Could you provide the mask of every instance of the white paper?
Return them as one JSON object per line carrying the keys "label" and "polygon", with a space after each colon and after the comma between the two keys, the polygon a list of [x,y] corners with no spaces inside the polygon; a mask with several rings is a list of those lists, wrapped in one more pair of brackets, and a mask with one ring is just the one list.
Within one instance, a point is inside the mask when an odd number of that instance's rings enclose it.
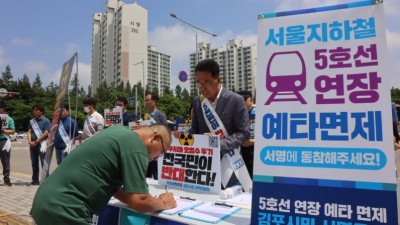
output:
{"label": "white paper", "polygon": [[217,223],[228,217],[233,214],[240,210],[240,208],[238,207],[230,206],[232,207],[217,205],[211,202],[208,202],[201,205],[190,210],[184,211],[185,212],[179,214],[180,216],[188,218],[206,222],[213,223]]}
{"label": "white paper", "polygon": [[181,197],[175,196],[174,197],[175,199],[177,204],[177,208],[176,206],[175,208],[161,211],[161,213],[173,215],[186,210],[190,209],[203,203],[203,201],[199,200],[194,200],[182,199]]}

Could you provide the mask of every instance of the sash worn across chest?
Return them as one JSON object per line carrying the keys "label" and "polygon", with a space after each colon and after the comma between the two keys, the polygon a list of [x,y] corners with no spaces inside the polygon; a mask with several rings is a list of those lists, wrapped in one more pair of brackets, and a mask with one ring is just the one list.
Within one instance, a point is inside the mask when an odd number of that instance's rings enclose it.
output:
{"label": "sash worn across chest", "polygon": [[[31,119],[30,122],[32,128],[37,138],[38,138],[43,134],[36,120],[35,119]],[[47,139],[45,139],[40,142],[41,147],[40,145],[40,150],[42,153],[46,152],[47,146]]]}
{"label": "sash worn across chest", "polygon": [[[221,181],[225,188],[233,172],[235,174],[246,192],[252,192],[252,181],[249,175],[243,159],[240,154],[240,149],[236,148],[228,151],[224,154],[221,163],[222,174]],[[210,102],[207,98],[201,97],[200,99],[201,103],[201,107],[205,121],[211,133],[213,133],[219,136],[221,140],[229,136],[229,135],[217,113],[215,111]]]}

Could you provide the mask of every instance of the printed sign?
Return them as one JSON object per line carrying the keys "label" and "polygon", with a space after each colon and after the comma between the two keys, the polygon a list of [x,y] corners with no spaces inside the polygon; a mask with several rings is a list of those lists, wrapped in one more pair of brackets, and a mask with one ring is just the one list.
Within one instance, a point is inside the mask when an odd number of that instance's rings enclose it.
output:
{"label": "printed sign", "polygon": [[122,115],[122,109],[120,108],[108,108],[110,109],[105,109],[104,112],[105,123],[105,127],[108,127],[114,125],[121,125],[123,124]]}
{"label": "printed sign", "polygon": [[173,138],[171,145],[164,156],[158,158],[158,180],[159,184],[169,185],[169,186],[187,190],[190,192],[196,192],[220,194],[221,186],[220,152],[220,141],[218,136],[183,134],[179,139]]}
{"label": "printed sign", "polygon": [[364,225],[397,224],[396,185],[394,161],[393,138],[391,123],[390,86],[386,67],[386,41],[383,17],[383,4],[375,4],[375,0],[321,8],[266,14],[259,20],[258,43],[258,51],[257,101],[263,103],[257,105],[255,158],[254,163],[254,177],[251,224],[307,224],[336,225],[341,224]]}
{"label": "printed sign", "polygon": [[187,119],[181,118],[177,119],[176,120],[176,130],[179,131],[187,132],[191,127],[191,122],[192,124],[191,118],[185,118]]}
{"label": "printed sign", "polygon": [[140,120],[142,121],[130,122],[129,121],[128,125],[131,130],[135,130],[140,128],[142,127],[146,127],[151,125],[152,124],[150,120]]}
{"label": "printed sign", "polygon": [[8,128],[9,124],[8,126],[8,114],[0,114],[0,117],[2,125],[2,129],[4,129]]}

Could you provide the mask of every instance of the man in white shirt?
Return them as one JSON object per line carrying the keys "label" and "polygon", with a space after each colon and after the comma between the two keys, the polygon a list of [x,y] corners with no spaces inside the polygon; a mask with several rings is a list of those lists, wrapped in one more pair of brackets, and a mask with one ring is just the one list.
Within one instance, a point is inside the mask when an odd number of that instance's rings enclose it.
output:
{"label": "man in white shirt", "polygon": [[83,101],[84,109],[85,113],[87,113],[87,116],[84,123],[83,133],[82,138],[83,140],[88,138],[103,130],[104,128],[104,119],[102,115],[96,111],[96,103],[95,99],[91,98],[87,98],[87,99]]}

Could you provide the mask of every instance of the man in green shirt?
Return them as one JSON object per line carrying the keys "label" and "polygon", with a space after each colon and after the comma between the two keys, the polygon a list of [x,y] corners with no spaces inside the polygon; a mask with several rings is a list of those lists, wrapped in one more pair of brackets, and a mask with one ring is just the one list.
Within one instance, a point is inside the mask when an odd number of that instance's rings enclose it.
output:
{"label": "man in green shirt", "polygon": [[162,194],[157,198],[151,196],[148,192],[148,187],[146,181],[146,168],[150,160],[155,160],[167,150],[171,143],[171,132],[167,126],[158,124],[133,131],[126,127],[120,126],[114,126],[100,132],[77,147],[63,162],[39,187],[34,198],[30,213],[37,225],[62,225],[79,224],[86,225],[91,224],[92,215],[101,211],[105,207],[109,200],[113,196],[125,203],[131,208],[137,211],[147,213],[176,207],[176,203],[171,193]]}
{"label": "man in green shirt", "polygon": [[[10,175],[10,160],[11,150],[10,135],[14,134],[15,132],[15,126],[14,121],[12,117],[8,116],[8,128],[1,128],[0,131],[0,157],[3,169],[3,176],[4,184],[10,187],[12,186],[9,175]],[[0,114],[6,113],[5,112],[6,105],[4,101],[0,101]],[[1,121],[0,121],[1,124],[3,122]]]}

